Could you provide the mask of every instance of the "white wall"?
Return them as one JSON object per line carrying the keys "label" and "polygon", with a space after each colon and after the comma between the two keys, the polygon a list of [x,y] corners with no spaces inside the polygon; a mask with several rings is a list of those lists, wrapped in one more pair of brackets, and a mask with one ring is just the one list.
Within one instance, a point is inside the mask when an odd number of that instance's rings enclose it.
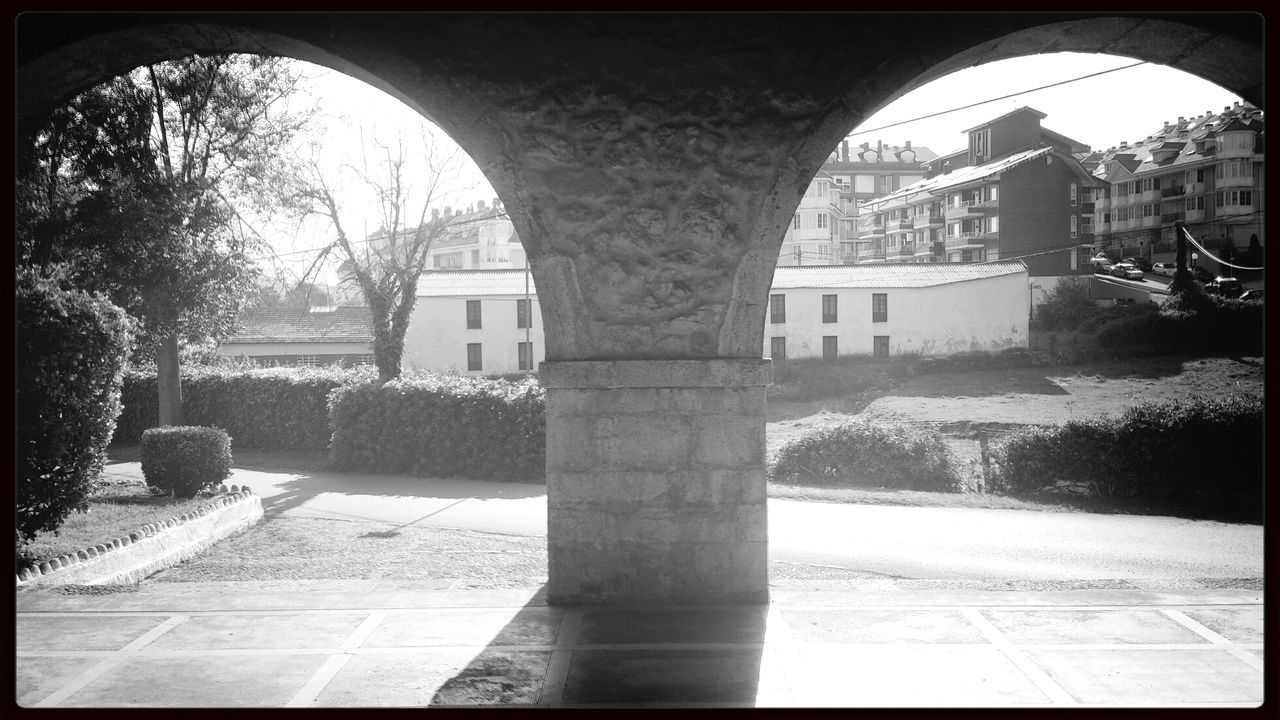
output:
{"label": "white wall", "polygon": [[[927,355],[942,355],[972,351],[997,351],[1012,347],[1027,347],[1029,298],[1027,274],[1019,274],[922,288],[858,289],[792,289],[770,291],[786,295],[786,323],[772,324],[766,309],[763,354],[769,357],[772,337],[786,336],[787,358],[822,357],[823,336],[837,336],[838,355],[873,354],[874,336],[889,335],[890,355],[918,352]],[[872,293],[887,293],[888,307],[887,322],[872,322]],[[822,297],[826,294],[837,294],[837,323],[822,323]]]}
{"label": "white wall", "polygon": [[[422,369],[437,372],[455,372],[462,375],[486,375],[519,372],[518,343],[526,341],[526,329],[517,327],[517,297],[478,296],[474,297],[419,297],[406,332],[402,366],[406,369]],[[533,345],[533,367],[535,371],[545,355],[540,307],[535,295],[531,300],[533,327],[527,332]],[[481,304],[481,329],[467,329],[466,300],[479,300]],[[468,371],[467,347],[468,343],[482,343],[482,371]]]}

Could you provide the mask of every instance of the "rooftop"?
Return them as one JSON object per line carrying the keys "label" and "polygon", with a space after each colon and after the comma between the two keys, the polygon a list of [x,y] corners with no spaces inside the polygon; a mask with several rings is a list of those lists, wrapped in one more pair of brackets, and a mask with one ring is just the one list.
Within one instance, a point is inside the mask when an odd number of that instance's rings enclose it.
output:
{"label": "rooftop", "polygon": [[286,342],[370,342],[373,338],[371,327],[371,315],[368,307],[354,306],[342,306],[320,311],[291,308],[286,309],[249,311],[240,316],[241,329],[225,341],[223,345],[231,343]]}
{"label": "rooftop", "polygon": [[919,288],[1026,273],[1027,267],[1022,260],[1005,260],[979,263],[885,263],[825,266],[788,266],[775,268],[772,289],[833,288]]}

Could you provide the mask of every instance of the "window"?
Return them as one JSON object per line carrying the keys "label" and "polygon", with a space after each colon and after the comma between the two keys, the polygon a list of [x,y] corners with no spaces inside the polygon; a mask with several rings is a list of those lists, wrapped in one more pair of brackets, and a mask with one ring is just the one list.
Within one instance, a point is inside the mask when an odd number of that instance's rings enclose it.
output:
{"label": "window", "polygon": [[889,358],[889,336],[873,336],[873,358]]}
{"label": "window", "polygon": [[837,357],[837,336],[823,336],[822,340],[823,346],[823,356],[824,360],[835,360]]}
{"label": "window", "polygon": [[970,151],[973,159],[979,161],[985,160],[989,156],[990,152],[989,144],[990,140],[990,128],[970,133]]}
{"label": "window", "polygon": [[533,355],[531,342],[518,342],[518,369],[523,370],[528,370],[533,369],[532,360]]}
{"label": "window", "polygon": [[827,226],[827,214],[820,212],[817,215],[817,227],[820,229],[825,229]]}
{"label": "window", "polygon": [[822,296],[822,323],[833,323],[837,322],[837,295],[832,294]]}
{"label": "window", "polygon": [[468,371],[480,371],[483,369],[482,362],[482,354],[481,343],[467,343],[467,355]]}
{"label": "window", "polygon": [[770,356],[773,361],[782,361],[786,359],[786,337],[771,337],[770,342]]}
{"label": "window", "polygon": [[872,293],[872,318],[873,322],[887,322],[887,293]]}
{"label": "window", "polygon": [[470,253],[472,267],[478,267],[480,264],[480,250],[472,250]]}
{"label": "window", "polygon": [[296,357],[296,365],[301,366],[313,367],[318,365],[318,357],[315,355],[300,355]]}
{"label": "window", "polygon": [[355,364],[362,367],[367,366],[371,366],[375,364],[374,355],[370,354],[364,354],[357,356]]}
{"label": "window", "polygon": [[801,224],[800,213],[795,213],[793,221],[793,228],[797,230],[801,228]]}
{"label": "window", "polygon": [[1078,217],[1074,215],[1069,217],[1070,223],[1070,237],[1073,238],[1077,237],[1078,227]]}
{"label": "window", "polygon": [[781,294],[775,294],[770,296],[770,323],[785,323],[785,295]]}
{"label": "window", "polygon": [[531,299],[517,299],[517,328],[531,328]]}
{"label": "window", "polygon": [[1071,206],[1076,206],[1078,201],[1078,187],[1076,183],[1070,183],[1069,188],[1069,200]]}
{"label": "window", "polygon": [[481,302],[478,300],[468,300],[466,303],[466,320],[468,329],[479,329],[482,327],[481,322]]}

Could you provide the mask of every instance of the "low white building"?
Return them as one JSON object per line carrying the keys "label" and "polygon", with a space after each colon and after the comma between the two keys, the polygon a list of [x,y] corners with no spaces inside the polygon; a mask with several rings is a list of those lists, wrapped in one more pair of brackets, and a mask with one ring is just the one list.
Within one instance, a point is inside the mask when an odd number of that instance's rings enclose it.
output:
{"label": "low white building", "polygon": [[[1030,301],[1027,268],[1021,260],[981,263],[951,263],[776,267],[765,319],[763,356],[775,359],[861,355],[889,356],[910,353],[937,355],[1027,347]],[[420,278],[417,303],[405,340],[403,367],[473,375],[491,375],[535,371],[545,356],[541,315],[531,278],[522,270],[464,270],[427,272]]]}

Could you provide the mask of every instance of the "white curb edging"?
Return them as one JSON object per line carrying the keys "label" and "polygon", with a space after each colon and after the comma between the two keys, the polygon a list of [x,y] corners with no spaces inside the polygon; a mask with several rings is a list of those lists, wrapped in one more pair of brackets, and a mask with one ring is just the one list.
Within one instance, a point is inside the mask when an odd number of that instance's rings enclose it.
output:
{"label": "white curb edging", "polygon": [[262,500],[247,488],[212,499],[209,504],[176,518],[144,526],[123,537],[69,555],[17,570],[17,587],[69,585],[93,585],[135,583],[158,571],[175,565],[200,553],[218,541],[250,526],[263,517]]}

